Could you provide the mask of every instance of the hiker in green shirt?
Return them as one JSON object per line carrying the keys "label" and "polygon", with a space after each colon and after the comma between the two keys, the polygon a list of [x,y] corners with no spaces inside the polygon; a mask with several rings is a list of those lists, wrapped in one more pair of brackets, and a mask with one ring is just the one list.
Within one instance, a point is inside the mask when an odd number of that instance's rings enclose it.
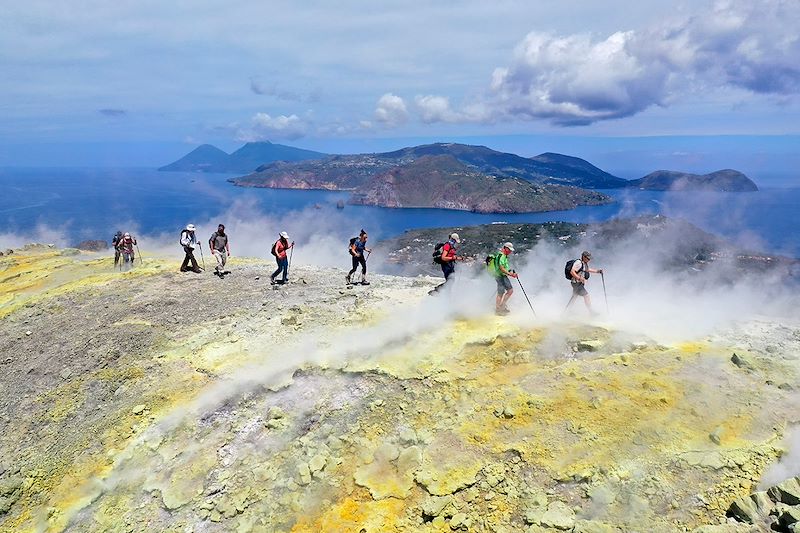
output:
{"label": "hiker in green shirt", "polygon": [[496,279],[497,285],[496,308],[496,314],[501,315],[505,315],[510,312],[507,306],[507,302],[513,293],[513,289],[509,277],[517,278],[516,272],[510,269],[508,256],[515,251],[512,242],[506,242],[498,253],[494,255],[492,262],[494,269],[493,273]]}

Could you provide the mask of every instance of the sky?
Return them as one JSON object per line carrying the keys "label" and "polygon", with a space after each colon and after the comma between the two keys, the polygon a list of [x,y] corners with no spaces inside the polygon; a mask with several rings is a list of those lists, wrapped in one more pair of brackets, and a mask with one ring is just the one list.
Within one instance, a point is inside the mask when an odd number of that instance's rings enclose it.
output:
{"label": "sky", "polygon": [[463,140],[494,147],[519,146],[523,156],[556,149],[574,155],[617,159],[617,168],[646,166],[648,154],[673,150],[676,164],[697,159],[691,148],[699,138],[709,156],[703,164],[723,164],[727,154],[742,157],[741,146],[753,146],[753,168],[765,152],[777,170],[796,167],[800,126],[800,3],[795,0],[743,0],[674,2],[606,0],[387,1],[306,1],[102,0],[3,2],[0,26],[0,165],[92,163],[163,164],[206,142],[231,151],[245,142],[265,140],[331,152],[369,151],[433,140]]}

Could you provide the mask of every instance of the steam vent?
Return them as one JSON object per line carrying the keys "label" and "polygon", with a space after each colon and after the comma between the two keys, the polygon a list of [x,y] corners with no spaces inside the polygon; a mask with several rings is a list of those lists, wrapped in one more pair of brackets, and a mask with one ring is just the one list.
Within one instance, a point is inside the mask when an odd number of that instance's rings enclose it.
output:
{"label": "steam vent", "polygon": [[800,328],[795,319],[753,318],[681,340],[656,338],[603,320],[533,319],[520,293],[509,317],[495,317],[490,298],[485,311],[455,314],[448,299],[427,296],[439,278],[372,276],[370,287],[345,287],[343,270],[293,266],[292,283],[272,291],[267,277],[273,263],[233,258],[227,278],[178,272],[176,262],[146,254],[144,263],[123,274],[111,269],[109,256],[30,245],[0,259],[0,532],[450,532],[705,532],[794,531],[800,516],[800,487],[796,479],[800,442],[792,424],[800,422]]}

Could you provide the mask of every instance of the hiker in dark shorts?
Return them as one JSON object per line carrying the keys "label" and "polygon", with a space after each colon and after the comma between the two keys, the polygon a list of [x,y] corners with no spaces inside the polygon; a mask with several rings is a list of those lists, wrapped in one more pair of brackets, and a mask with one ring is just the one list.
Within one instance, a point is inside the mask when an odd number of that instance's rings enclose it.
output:
{"label": "hiker in dark shorts", "polygon": [[595,314],[591,306],[591,299],[585,287],[586,282],[589,277],[589,273],[603,273],[603,269],[593,269],[589,268],[588,264],[592,257],[590,251],[583,251],[580,259],[576,259],[572,261],[572,265],[569,269],[570,279],[573,293],[565,309],[569,308],[577,297],[583,297],[586,306],[592,316]]}
{"label": "hiker in dark shorts", "polygon": [[358,238],[350,244],[349,250],[352,260],[352,268],[346,276],[346,282],[348,285],[352,283],[351,278],[356,271],[359,265],[361,266],[361,285],[367,285],[371,284],[366,279],[366,274],[367,270],[365,252],[368,254],[371,253],[371,249],[366,247],[368,237],[366,232],[362,229]]}
{"label": "hiker in dark shorts", "polygon": [[[275,256],[277,264],[277,269],[270,277],[271,285],[280,284],[285,284],[288,280],[288,261],[287,250],[294,247],[294,242],[289,243],[289,236],[287,232],[283,231],[280,234],[278,239],[273,246],[272,253]],[[282,276],[281,280],[274,279],[282,272]]]}
{"label": "hiker in dark shorts", "polygon": [[509,277],[517,278],[518,277],[515,271],[511,270],[509,265],[508,256],[514,252],[514,248],[512,242],[506,242],[498,253],[494,257],[493,261],[494,270],[494,274],[497,284],[496,309],[496,314],[501,315],[505,315],[510,312],[507,306],[507,302],[513,294],[513,289]]}
{"label": "hiker in dark shorts", "polygon": [[112,245],[114,249],[115,253],[114,260],[114,266],[116,267],[119,262],[121,256],[121,252],[119,246],[123,236],[123,232],[119,231],[118,230],[112,239]]}
{"label": "hiker in dark shorts", "polygon": [[448,240],[442,248],[441,256],[439,260],[440,262],[445,281],[429,292],[429,294],[437,293],[445,288],[449,280],[455,271],[455,262],[464,259],[463,257],[456,254],[456,245],[461,243],[458,233],[451,233]]}
{"label": "hiker in dark shorts", "polygon": [[209,247],[217,262],[214,273],[218,276],[222,276],[225,271],[225,267],[227,259],[230,255],[230,248],[227,234],[225,232],[225,226],[219,223],[217,231],[212,234],[209,240]]}

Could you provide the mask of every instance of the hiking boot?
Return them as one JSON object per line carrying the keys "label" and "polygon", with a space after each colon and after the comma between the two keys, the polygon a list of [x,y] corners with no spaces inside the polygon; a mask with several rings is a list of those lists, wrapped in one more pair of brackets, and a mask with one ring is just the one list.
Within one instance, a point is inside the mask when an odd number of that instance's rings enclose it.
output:
{"label": "hiking boot", "polygon": [[180,268],[180,272],[186,272],[189,270],[186,268]]}
{"label": "hiking boot", "polygon": [[202,270],[199,268],[195,269],[193,269],[192,272],[197,273],[202,273]]}
{"label": "hiking boot", "polygon": [[351,281],[351,277],[348,273],[348,275],[346,275],[346,284],[348,285],[352,284]]}
{"label": "hiking boot", "polygon": [[504,316],[509,314],[511,312],[506,308],[496,308],[496,315],[500,316]]}
{"label": "hiking boot", "polygon": [[370,282],[365,279],[364,278],[361,282],[362,285],[370,285]]}

